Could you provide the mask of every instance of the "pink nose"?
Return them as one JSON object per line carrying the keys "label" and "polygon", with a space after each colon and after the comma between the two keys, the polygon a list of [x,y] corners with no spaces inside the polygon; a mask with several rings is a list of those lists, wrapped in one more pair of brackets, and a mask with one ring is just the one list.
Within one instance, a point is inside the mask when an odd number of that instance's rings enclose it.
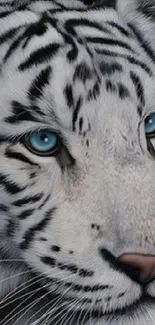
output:
{"label": "pink nose", "polygon": [[126,264],[130,266],[136,267],[140,270],[139,275],[139,281],[146,283],[152,281],[155,277],[155,256],[151,256],[136,254],[124,254],[119,257],[119,261]]}

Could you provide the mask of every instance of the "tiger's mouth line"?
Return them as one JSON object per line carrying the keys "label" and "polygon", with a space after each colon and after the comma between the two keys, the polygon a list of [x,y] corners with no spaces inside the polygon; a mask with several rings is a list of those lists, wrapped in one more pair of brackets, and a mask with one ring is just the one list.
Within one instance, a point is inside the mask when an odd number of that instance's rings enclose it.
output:
{"label": "tiger's mouth line", "polygon": [[102,313],[101,312],[100,310],[93,310],[92,315],[93,318],[105,318],[105,319],[110,317],[114,318],[113,317],[131,316],[131,314],[134,316],[133,314],[137,315],[136,314],[139,310],[144,311],[145,311],[145,307],[149,305],[151,306],[152,304],[154,307],[155,301],[155,297],[152,297],[151,295],[143,293],[140,298],[135,301],[131,304],[127,306],[111,310],[106,312],[106,311]]}

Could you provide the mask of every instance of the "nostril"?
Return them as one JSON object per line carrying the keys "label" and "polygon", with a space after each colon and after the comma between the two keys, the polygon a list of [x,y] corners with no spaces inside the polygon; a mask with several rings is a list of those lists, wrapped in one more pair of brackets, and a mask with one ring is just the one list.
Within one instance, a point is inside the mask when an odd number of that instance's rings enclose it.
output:
{"label": "nostril", "polygon": [[137,282],[140,282],[140,277],[141,271],[140,267],[135,265],[131,265],[130,263],[126,263],[120,259],[116,258],[112,253],[105,249],[100,249],[100,254],[103,260],[107,262],[108,262],[110,267],[117,271],[119,271],[125,274],[133,280]]}

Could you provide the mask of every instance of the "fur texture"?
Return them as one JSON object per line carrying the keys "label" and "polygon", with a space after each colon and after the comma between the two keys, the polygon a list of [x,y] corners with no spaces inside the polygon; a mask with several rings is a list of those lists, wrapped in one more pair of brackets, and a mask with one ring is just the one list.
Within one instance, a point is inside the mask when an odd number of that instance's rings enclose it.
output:
{"label": "fur texture", "polygon": [[[0,292],[1,301],[0,325],[91,325],[155,325],[155,280],[144,287],[136,279],[134,274],[118,263],[117,259],[122,253],[129,252],[148,254],[155,254],[155,181],[154,138],[147,139],[144,128],[145,118],[154,111],[155,93],[155,1],[125,0],[111,1],[111,7],[104,1],[88,5],[86,1],[74,0],[41,1],[35,0],[4,1],[0,3],[0,192]],[[54,155],[42,157],[31,152],[25,145],[25,135],[43,129],[49,129],[57,133],[60,140],[60,150]]]}

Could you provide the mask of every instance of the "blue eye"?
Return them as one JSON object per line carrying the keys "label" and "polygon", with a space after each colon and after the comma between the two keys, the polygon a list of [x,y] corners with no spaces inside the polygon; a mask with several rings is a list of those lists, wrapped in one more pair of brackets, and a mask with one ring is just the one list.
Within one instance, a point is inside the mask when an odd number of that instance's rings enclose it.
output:
{"label": "blue eye", "polygon": [[51,132],[52,131],[44,130],[40,130],[42,131],[38,131],[25,136],[25,140],[24,142],[27,148],[32,152],[37,155],[44,156],[48,156],[52,155],[57,151],[58,147],[58,138],[56,134]]}
{"label": "blue eye", "polygon": [[148,137],[150,136],[151,137],[155,136],[155,113],[151,113],[145,120],[145,132]]}

